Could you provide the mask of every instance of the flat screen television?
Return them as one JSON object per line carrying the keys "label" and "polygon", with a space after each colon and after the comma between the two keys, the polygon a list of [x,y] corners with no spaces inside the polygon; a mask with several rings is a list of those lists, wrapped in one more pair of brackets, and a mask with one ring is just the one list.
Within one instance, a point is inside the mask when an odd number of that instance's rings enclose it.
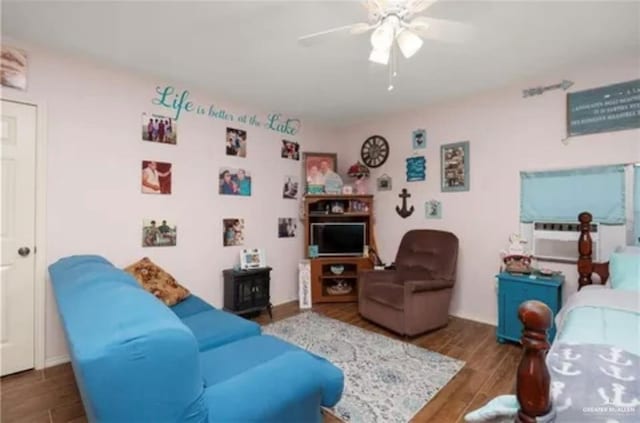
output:
{"label": "flat screen television", "polygon": [[362,256],[366,243],[366,223],[350,223],[311,223],[310,244],[318,246],[318,256]]}

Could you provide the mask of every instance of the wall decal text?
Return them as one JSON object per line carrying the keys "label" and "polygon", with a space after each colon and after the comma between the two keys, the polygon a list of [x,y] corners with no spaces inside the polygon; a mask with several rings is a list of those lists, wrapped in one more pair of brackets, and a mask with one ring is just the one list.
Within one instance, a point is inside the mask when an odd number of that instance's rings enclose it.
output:
{"label": "wall decal text", "polygon": [[227,121],[235,121],[256,127],[262,127],[269,130],[283,134],[292,136],[297,134],[301,128],[301,123],[300,119],[286,117],[279,113],[270,113],[265,120],[260,120],[257,115],[242,114],[238,115],[232,113],[222,108],[219,108],[214,105],[204,105],[198,104],[190,98],[190,92],[187,90],[179,90],[172,86],[156,86],[156,95],[152,100],[152,104],[171,110],[173,113],[173,118],[177,121],[183,113],[189,113]]}

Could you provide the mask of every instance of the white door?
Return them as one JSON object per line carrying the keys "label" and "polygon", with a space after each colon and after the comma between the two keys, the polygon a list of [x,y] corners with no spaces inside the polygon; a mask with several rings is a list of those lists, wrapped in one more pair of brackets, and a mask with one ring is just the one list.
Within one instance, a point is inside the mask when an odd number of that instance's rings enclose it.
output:
{"label": "white door", "polygon": [[0,184],[1,196],[0,235],[1,239],[0,286],[0,352],[1,374],[5,375],[34,367],[34,305],[35,261],[34,257],[35,239],[36,107],[3,100],[1,118],[1,157]]}

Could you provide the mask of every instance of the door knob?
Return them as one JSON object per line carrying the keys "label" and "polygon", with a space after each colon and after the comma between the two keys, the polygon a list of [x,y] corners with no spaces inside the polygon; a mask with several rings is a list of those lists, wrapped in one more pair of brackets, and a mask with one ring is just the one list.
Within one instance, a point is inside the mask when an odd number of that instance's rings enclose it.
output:
{"label": "door knob", "polygon": [[25,257],[29,255],[30,253],[30,248],[26,247],[22,247],[18,249],[18,254],[23,257]]}

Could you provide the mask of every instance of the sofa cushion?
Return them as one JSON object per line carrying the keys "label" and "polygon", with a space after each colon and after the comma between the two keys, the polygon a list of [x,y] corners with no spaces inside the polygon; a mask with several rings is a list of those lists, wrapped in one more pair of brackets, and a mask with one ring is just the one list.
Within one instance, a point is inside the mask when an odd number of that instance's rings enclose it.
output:
{"label": "sofa cushion", "polygon": [[[318,379],[322,387],[322,403],[326,406],[331,406],[337,402],[341,396],[344,379],[342,371],[325,359],[284,341],[276,337],[268,335],[261,335],[247,338],[210,350],[201,353],[201,371],[207,387],[219,384],[243,374],[249,374],[256,369],[266,366],[290,354],[303,353],[311,358],[307,368],[298,368],[294,371],[299,374],[318,373],[313,379]],[[277,378],[277,374],[271,377]]]}
{"label": "sofa cushion", "polygon": [[230,313],[215,309],[205,311],[186,317],[182,318],[183,323],[192,331],[198,342],[200,351],[204,351],[225,344],[241,339],[261,334],[261,329],[259,325],[254,322],[247,320]]}
{"label": "sofa cushion", "polygon": [[173,312],[181,319],[187,317],[197,314],[204,311],[214,310],[215,308],[203,300],[199,297],[191,293],[187,298],[173,306],[170,307]]}
{"label": "sofa cushion", "polygon": [[404,288],[402,285],[393,283],[374,283],[366,285],[365,294],[368,299],[383,304],[398,310],[404,310]]}
{"label": "sofa cushion", "polygon": [[188,290],[178,283],[173,276],[154,263],[149,258],[145,257],[144,258],[126,267],[124,270],[134,276],[137,281],[141,284],[143,288],[154,295],[169,306],[174,305],[186,298],[190,294]]}

